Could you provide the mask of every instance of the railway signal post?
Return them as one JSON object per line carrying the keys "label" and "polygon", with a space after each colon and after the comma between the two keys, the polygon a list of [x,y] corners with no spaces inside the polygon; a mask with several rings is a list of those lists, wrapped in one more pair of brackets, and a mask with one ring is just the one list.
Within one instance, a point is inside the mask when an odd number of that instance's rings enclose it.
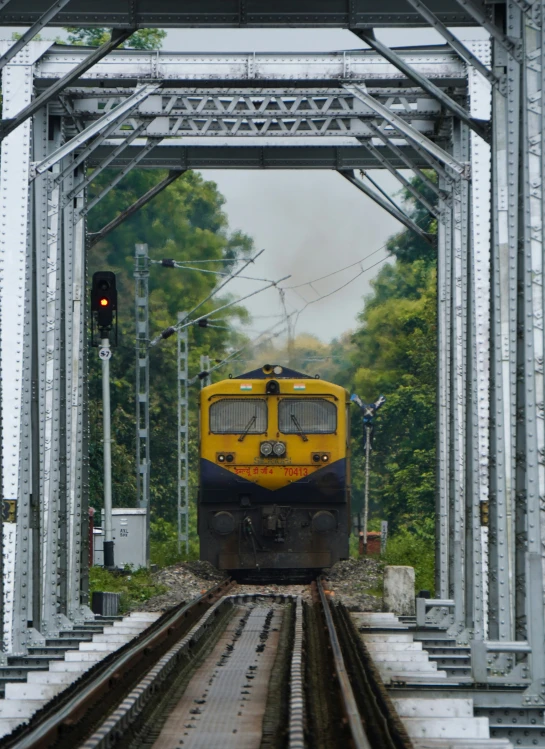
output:
{"label": "railway signal post", "polygon": [[[362,413],[364,434],[365,460],[365,479],[364,502],[363,535],[363,554],[367,556],[367,535],[369,499],[370,456],[375,414],[387,399],[381,395],[373,404],[365,404],[357,394],[352,394],[350,400],[358,405]],[[361,554],[361,533],[360,535],[360,556]]]}
{"label": "railway signal post", "polygon": [[104,568],[111,568],[115,567],[114,556],[114,546],[112,530],[112,489],[111,466],[111,420],[110,397],[110,372],[111,344],[110,337],[117,311],[117,295],[115,274],[111,272],[98,272],[93,275],[91,295],[91,305],[93,328],[93,343],[94,341],[94,324],[96,323],[100,338],[99,358],[102,362],[103,431],[104,508],[103,522],[104,542]]}

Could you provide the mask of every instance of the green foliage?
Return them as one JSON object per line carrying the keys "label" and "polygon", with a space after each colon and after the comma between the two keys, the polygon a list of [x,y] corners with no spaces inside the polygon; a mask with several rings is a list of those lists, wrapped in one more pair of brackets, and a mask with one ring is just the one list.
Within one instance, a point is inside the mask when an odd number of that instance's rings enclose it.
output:
{"label": "green foliage", "polygon": [[[398,260],[409,263],[422,259],[431,264],[436,264],[436,248],[426,242],[412,231],[404,230],[391,238],[388,242],[388,250],[393,253]],[[409,215],[416,224],[426,232],[433,235],[437,234],[437,223],[435,218],[431,216],[423,204],[415,200],[411,194],[405,190],[403,196],[410,209]],[[437,197],[434,191],[423,182],[419,177],[412,179],[412,185],[427,201],[433,205],[437,203]],[[435,173],[430,172],[426,175],[433,181],[437,180]]]}
{"label": "green foliage", "polygon": [[109,592],[120,593],[120,612],[123,613],[131,609],[132,605],[145,601],[154,596],[167,592],[167,587],[153,582],[152,573],[146,569],[140,569],[128,574],[113,573],[101,567],[90,567],[89,574],[90,593],[96,592]]}
{"label": "green foliage", "polygon": [[402,529],[394,536],[388,539],[386,553],[383,561],[388,565],[403,565],[415,567],[415,589],[417,593],[421,590],[429,590],[433,597],[434,591],[434,545],[429,540],[411,533],[407,529]]}
{"label": "green foliage", "polygon": [[[436,379],[436,256],[414,233],[405,231],[390,240],[389,246],[396,258],[396,263],[383,267],[371,284],[373,291],[365,300],[365,307],[359,318],[360,326],[352,338],[352,368],[347,386],[352,388],[366,401],[374,401],[380,393],[388,399],[377,417],[371,459],[371,514],[389,521],[390,533],[406,528],[431,543],[434,532],[435,491]],[[352,493],[355,509],[363,506],[364,456],[360,413],[354,409],[352,420]],[[409,214],[424,227],[423,210],[412,201],[409,205]],[[428,218],[427,230],[433,233],[436,225]],[[420,188],[419,179],[412,183]]]}
{"label": "green foliage", "polygon": [[185,554],[185,544],[179,554],[178,550],[177,525],[167,521],[160,517],[150,524],[150,562],[160,567],[164,567],[185,561],[199,558],[199,544],[197,535],[196,508],[193,502],[190,507],[189,538],[189,553]]}
{"label": "green foliage", "polygon": [[[203,259],[224,260],[220,267],[227,270],[240,258],[253,250],[252,240],[240,232],[230,232],[223,208],[224,200],[214,183],[193,172],[187,172],[89,252],[89,277],[97,270],[109,269],[116,273],[118,290],[119,344],[111,358],[111,381],[114,506],[126,507],[135,505],[135,392],[134,249],[136,243],[148,243],[150,257],[157,259],[168,257],[178,260]],[[177,488],[177,381],[176,338],[172,337],[151,350],[150,362],[151,496],[152,521],[162,518],[172,523],[176,520]],[[209,294],[216,283],[217,276],[151,265],[150,274],[150,325],[152,337],[177,321],[177,312],[189,310]],[[102,421],[101,370],[96,351],[92,349],[89,362],[90,425],[91,437],[90,472],[91,504],[98,508],[102,503]],[[165,176],[162,171],[136,170],[125,177],[116,191],[108,194],[89,215],[89,232],[96,231]],[[237,344],[240,338],[221,329],[196,327],[189,330],[189,374],[197,374],[201,354],[209,354],[214,358],[223,358],[229,347]],[[199,390],[196,384],[190,391],[190,486],[193,503],[196,494],[198,454],[197,431],[197,402]],[[90,195],[97,194],[112,178],[113,171],[105,170],[91,187]],[[245,309],[235,307],[221,314],[223,319],[246,319]],[[203,313],[213,310],[227,299],[217,297],[201,308]]]}
{"label": "green foliage", "polygon": [[[65,30],[69,32],[68,43],[80,46],[99,46],[110,40],[111,29],[102,27],[92,28],[66,27]],[[159,29],[138,29],[121,47],[143,50],[151,50],[160,48],[166,35],[166,31]]]}

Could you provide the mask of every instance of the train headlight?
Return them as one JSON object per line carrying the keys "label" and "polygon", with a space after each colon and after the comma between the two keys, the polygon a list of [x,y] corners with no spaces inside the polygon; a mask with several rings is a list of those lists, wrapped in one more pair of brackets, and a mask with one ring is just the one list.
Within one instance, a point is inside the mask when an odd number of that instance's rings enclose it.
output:
{"label": "train headlight", "polygon": [[275,456],[278,457],[282,457],[286,452],[286,447],[285,443],[281,442],[275,442],[273,446],[273,451]]}
{"label": "train headlight", "polygon": [[268,457],[272,454],[273,450],[273,445],[269,442],[263,442],[260,446],[260,451],[262,456],[267,457]]}

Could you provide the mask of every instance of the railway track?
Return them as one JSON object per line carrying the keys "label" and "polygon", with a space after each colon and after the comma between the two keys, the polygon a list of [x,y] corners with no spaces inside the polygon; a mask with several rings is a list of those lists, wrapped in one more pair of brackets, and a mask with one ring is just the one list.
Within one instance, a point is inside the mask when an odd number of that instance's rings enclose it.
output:
{"label": "railway track", "polygon": [[300,595],[237,593],[237,585],[229,581],[216,585],[193,603],[170,610],[134,640],[98,664],[58,696],[15,733],[3,739],[2,748],[44,749],[48,746],[93,749],[116,747],[120,749],[252,749],[353,747],[357,749],[407,749],[412,746],[385,693],[376,698],[381,688],[372,669],[368,669],[357,651],[358,632],[338,605],[332,606],[325,585],[319,580],[311,585],[311,602],[303,601]]}

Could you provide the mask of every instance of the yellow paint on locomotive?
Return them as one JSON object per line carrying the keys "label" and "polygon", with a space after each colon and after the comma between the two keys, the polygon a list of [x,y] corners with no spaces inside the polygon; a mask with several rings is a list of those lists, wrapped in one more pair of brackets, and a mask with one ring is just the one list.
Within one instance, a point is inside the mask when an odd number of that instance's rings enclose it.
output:
{"label": "yellow paint on locomotive", "polygon": [[[235,474],[271,490],[279,489],[295,481],[300,481],[326,465],[347,457],[347,408],[349,404],[349,394],[343,387],[318,379],[293,379],[273,378],[279,383],[280,395],[266,394],[268,379],[227,379],[204,388],[200,395],[200,453],[201,457]],[[326,434],[308,434],[306,442],[299,433],[284,433],[279,430],[278,415],[279,404],[283,399],[321,398],[334,403],[337,409],[335,433]],[[261,434],[247,433],[241,441],[241,434],[219,434],[210,432],[210,405],[222,399],[263,399],[268,407],[267,429]],[[280,441],[286,444],[286,453],[282,458],[262,457],[259,446],[266,441]],[[219,457],[233,455],[232,463],[228,463]],[[320,462],[316,462],[315,456],[320,453]]]}

